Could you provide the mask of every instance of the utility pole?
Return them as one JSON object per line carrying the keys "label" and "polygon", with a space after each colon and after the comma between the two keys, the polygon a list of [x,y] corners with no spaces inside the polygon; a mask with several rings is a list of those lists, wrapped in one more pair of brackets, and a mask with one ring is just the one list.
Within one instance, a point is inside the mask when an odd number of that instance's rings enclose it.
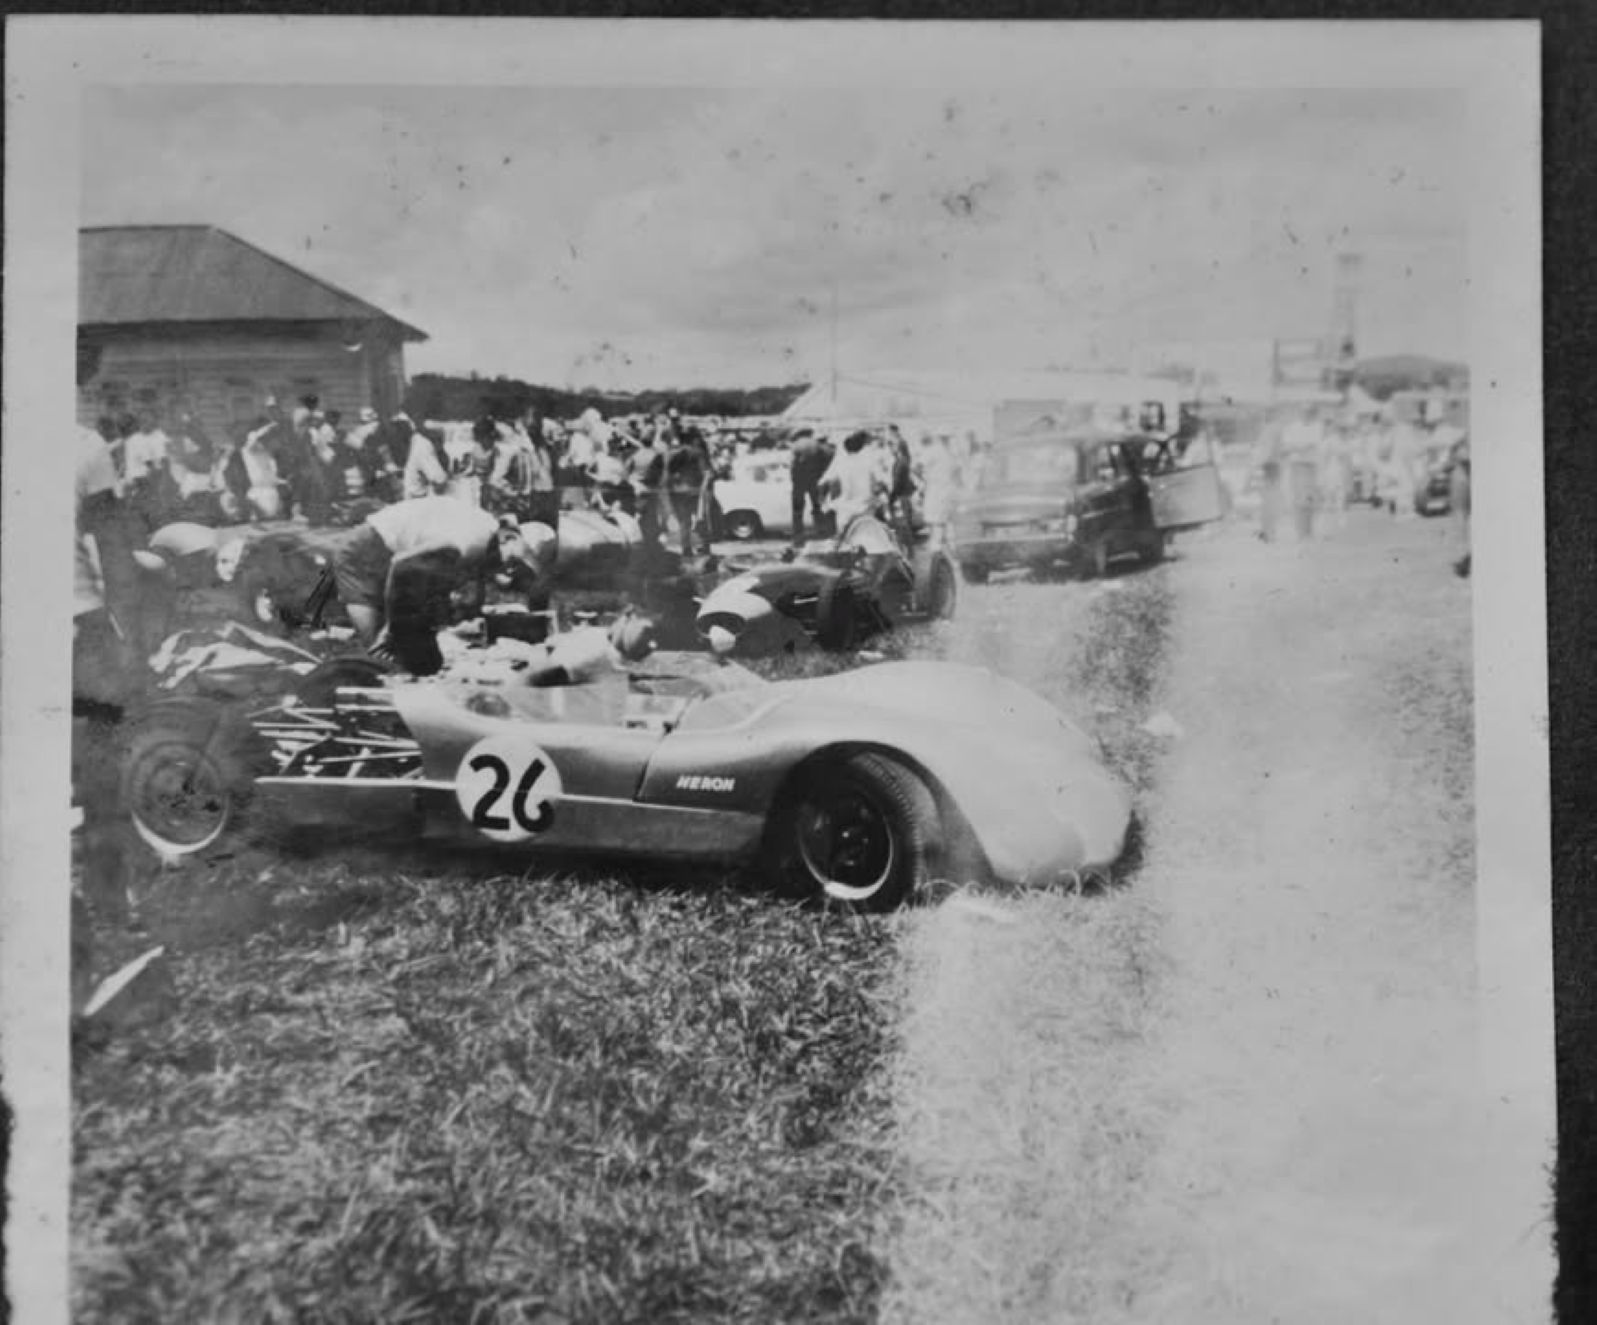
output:
{"label": "utility pole", "polygon": [[832,281],[831,296],[830,339],[830,396],[832,408],[836,410],[838,393],[837,345],[838,295],[837,282],[835,276]]}

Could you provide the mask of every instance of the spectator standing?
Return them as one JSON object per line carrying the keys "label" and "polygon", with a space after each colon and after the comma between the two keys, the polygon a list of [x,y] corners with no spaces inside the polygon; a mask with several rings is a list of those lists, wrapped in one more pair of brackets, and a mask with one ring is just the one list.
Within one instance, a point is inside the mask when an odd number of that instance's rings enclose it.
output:
{"label": "spectator standing", "polygon": [[810,513],[816,535],[822,534],[824,527],[820,483],[832,463],[833,450],[827,441],[809,428],[802,428],[796,436],[790,455],[791,506],[794,547],[800,546],[804,540],[804,524],[806,507]]}
{"label": "spectator standing", "polygon": [[1341,421],[1333,421],[1325,428],[1320,454],[1320,502],[1328,525],[1337,530],[1345,529],[1347,520],[1347,509],[1352,487],[1352,439],[1349,426]]}
{"label": "spectator standing", "polygon": [[594,479],[593,472],[601,444],[608,441],[609,430],[604,427],[602,417],[597,409],[589,408],[576,421],[569,434],[559,480],[562,491],[563,504],[576,507],[586,506]]}
{"label": "spectator standing", "polygon": [[[73,1016],[80,1015],[92,988],[94,959],[93,923],[123,927],[131,921],[129,862],[133,859],[131,823],[121,799],[122,717],[126,705],[143,689],[137,570],[126,512],[119,497],[116,455],[99,432],[79,427],[75,440],[75,562],[73,623],[71,761],[74,797],[82,813],[83,868],[71,902],[71,984]],[[94,379],[99,354],[80,345],[77,358],[77,383],[80,389]]]}
{"label": "spectator standing", "polygon": [[666,476],[671,514],[679,535],[681,553],[686,558],[693,554],[695,533],[702,535],[702,528],[696,530],[705,481],[709,471],[709,455],[704,437],[698,428],[691,426],[682,430],[666,457]]}
{"label": "spectator standing", "polygon": [[922,437],[919,465],[922,500],[922,516],[936,542],[945,538],[952,515],[952,508],[955,497],[954,460],[948,435],[936,439],[929,434]]}
{"label": "spectator standing", "polygon": [[1296,421],[1288,425],[1283,435],[1283,445],[1287,466],[1287,484],[1293,511],[1295,533],[1300,543],[1312,540],[1314,533],[1314,519],[1319,486],[1318,463],[1323,440],[1323,430],[1313,406],[1304,406]]}
{"label": "spectator standing", "polygon": [[178,507],[203,519],[212,518],[216,511],[216,486],[213,474],[215,458],[214,449],[200,424],[186,407],[177,412],[171,432],[171,442],[168,464],[175,485]]}
{"label": "spectator standing", "polygon": [[830,497],[838,532],[843,532],[851,521],[861,515],[871,513],[876,509],[884,490],[877,448],[872,447],[870,435],[862,429],[850,434],[845,440],[841,451],[834,456],[819,484],[822,495]]}
{"label": "spectator standing", "polygon": [[888,510],[890,522],[896,525],[906,546],[913,536],[914,524],[913,500],[915,492],[912,460],[907,440],[895,425],[890,425],[888,439],[892,454],[888,493]]}
{"label": "spectator standing", "polygon": [[1275,541],[1283,500],[1284,451],[1281,422],[1276,418],[1264,422],[1255,447],[1254,464],[1259,475],[1261,492],[1259,537],[1268,544]]}
{"label": "spectator standing", "polygon": [[512,515],[520,524],[534,519],[531,496],[534,472],[538,462],[531,439],[525,430],[518,425],[498,430],[483,491],[483,504],[491,513]]}
{"label": "spectator standing", "polygon": [[1471,570],[1471,469],[1469,436],[1466,432],[1452,445],[1449,478],[1450,514],[1455,542],[1460,554],[1453,564],[1455,572],[1462,577],[1469,577]]}
{"label": "spectator standing", "polygon": [[402,469],[402,495],[405,501],[435,495],[442,491],[449,477],[441,462],[433,440],[405,414],[395,415],[396,437],[402,437],[405,457]]}
{"label": "spectator standing", "polygon": [[330,522],[331,490],[320,448],[322,417],[317,396],[306,396],[294,412],[289,432],[289,445],[292,449],[291,481],[293,511],[313,526],[323,526]]}
{"label": "spectator standing", "polygon": [[657,425],[648,429],[627,462],[627,477],[634,495],[634,505],[645,547],[651,551],[659,548],[661,531],[660,506],[665,470],[664,430]]}
{"label": "spectator standing", "polygon": [[605,506],[618,505],[624,510],[630,511],[632,506],[632,493],[627,481],[626,463],[620,454],[619,439],[621,435],[618,430],[615,441],[597,451],[593,468],[593,475],[599,499]]}

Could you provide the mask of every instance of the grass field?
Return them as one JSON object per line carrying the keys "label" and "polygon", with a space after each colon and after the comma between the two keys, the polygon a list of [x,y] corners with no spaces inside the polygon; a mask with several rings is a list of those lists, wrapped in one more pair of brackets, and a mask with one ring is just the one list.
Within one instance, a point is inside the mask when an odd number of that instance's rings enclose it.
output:
{"label": "grass field", "polygon": [[[720,877],[507,874],[491,858],[347,848],[303,860],[248,848],[227,859],[147,872],[140,899],[153,940],[168,943],[178,997],[174,1014],[80,1055],[74,1072],[73,1317],[84,1320],[868,1321],[878,1319],[900,1200],[891,1091],[906,917],[858,918],[793,908]],[[1148,681],[1118,654],[1130,637],[1107,630],[1058,665],[1069,675],[1099,677],[1090,693],[1105,702]],[[947,656],[956,621],[878,641],[875,656]],[[861,661],[813,655],[761,665],[768,675],[819,674]]]}

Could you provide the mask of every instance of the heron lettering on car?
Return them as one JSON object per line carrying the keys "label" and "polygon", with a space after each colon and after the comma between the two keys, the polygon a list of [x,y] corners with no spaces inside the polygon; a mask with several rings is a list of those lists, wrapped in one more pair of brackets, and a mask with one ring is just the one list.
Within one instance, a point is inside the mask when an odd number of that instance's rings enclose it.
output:
{"label": "heron lettering on car", "polygon": [[684,774],[678,777],[676,785],[677,790],[729,792],[735,789],[735,778],[718,776]]}

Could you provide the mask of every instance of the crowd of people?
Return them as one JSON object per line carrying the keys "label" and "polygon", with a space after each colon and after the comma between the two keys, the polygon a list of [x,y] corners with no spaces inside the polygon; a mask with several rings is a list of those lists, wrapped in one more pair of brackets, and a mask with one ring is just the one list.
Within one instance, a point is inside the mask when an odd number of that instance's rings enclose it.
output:
{"label": "crowd of people", "polygon": [[923,526],[935,537],[946,531],[963,474],[976,452],[970,438],[959,450],[951,434],[924,432],[914,448],[897,426],[890,423],[873,430],[857,429],[849,432],[838,446],[812,428],[800,427],[789,446],[792,534],[795,547],[804,542],[806,522],[815,534],[836,532],[860,514],[873,513],[904,533]]}
{"label": "crowd of people", "polygon": [[313,526],[340,523],[378,506],[431,494],[462,498],[497,514],[555,525],[561,505],[621,509],[639,520],[645,539],[654,543],[672,529],[684,553],[705,548],[713,534],[712,487],[742,440],[738,431],[717,432],[681,418],[677,410],[607,422],[595,408],[566,423],[529,412],[511,419],[485,414],[469,425],[419,424],[403,411],[386,420],[364,407],[351,426],[310,394],[288,411],[270,397],[257,419],[217,439],[209,437],[192,412],[178,407],[162,417],[151,408],[101,418],[97,427],[115,470],[116,496],[147,532],[176,519],[208,524],[299,519]]}
{"label": "crowd of people", "polygon": [[1308,403],[1294,416],[1266,423],[1259,436],[1252,459],[1260,482],[1260,539],[1276,542],[1285,512],[1290,510],[1297,539],[1310,540],[1321,520],[1333,528],[1345,527],[1349,505],[1362,500],[1376,504],[1397,519],[1418,515],[1434,475],[1445,475],[1448,507],[1455,520],[1458,556],[1454,567],[1461,576],[1469,574],[1469,436],[1462,428],[1425,413],[1411,423],[1400,418],[1388,407],[1357,415]]}

